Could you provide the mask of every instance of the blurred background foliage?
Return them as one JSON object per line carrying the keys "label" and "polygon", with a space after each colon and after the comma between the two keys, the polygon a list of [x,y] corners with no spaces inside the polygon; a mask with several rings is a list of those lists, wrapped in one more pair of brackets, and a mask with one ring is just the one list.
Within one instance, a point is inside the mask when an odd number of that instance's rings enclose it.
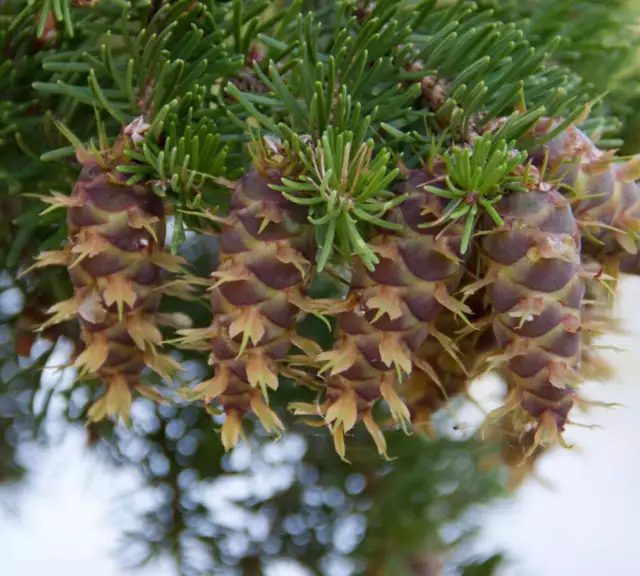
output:
{"label": "blurred background foliage", "polygon": [[[499,447],[477,441],[474,434],[446,434],[436,441],[392,431],[388,436],[389,452],[398,459],[388,462],[381,459],[366,437],[350,451],[350,465],[337,458],[330,435],[293,422],[284,407],[289,400],[286,385],[275,406],[289,431],[276,443],[258,427],[249,431],[250,444],[225,455],[218,436],[219,418],[194,407],[157,406],[142,398],[133,403],[134,423],[130,431],[105,422],[84,427],[86,410],[99,392],[88,384],[69,390],[50,383],[65,374],[48,370],[48,386],[43,386],[42,370],[64,360],[62,349],[81,345],[69,326],[42,335],[34,345],[31,328],[42,320],[46,308],[69,293],[68,283],[54,272],[40,274],[37,285],[0,272],[0,498],[8,499],[34,463],[24,457],[24,447],[36,443],[46,446],[55,441],[43,424],[49,418],[62,419],[68,427],[85,430],[88,448],[115,466],[127,467],[141,474],[154,502],[137,520],[137,528],[123,535],[123,555],[133,566],[153,562],[160,554],[174,559],[177,574],[187,576],[210,574],[260,575],[271,558],[292,558],[314,574],[336,574],[336,562],[349,560],[355,572],[369,576],[432,576],[449,573],[471,576],[490,576],[500,566],[502,557],[470,559],[467,545],[478,531],[481,508],[505,496],[506,471],[484,465]],[[616,137],[626,154],[640,150],[640,133],[636,110],[640,109],[640,65],[638,57],[638,2],[617,0],[582,2],[570,0],[480,0],[481,8],[494,11],[497,18],[518,23],[534,41],[543,46],[558,34],[562,40],[554,58],[571,67],[603,95],[612,115],[618,119]],[[44,140],[7,145],[12,112],[0,93],[0,149],[13,173],[0,173],[0,257],[8,270],[29,251],[27,238],[37,238],[38,229],[16,242],[22,216],[34,207],[14,193],[17,181],[26,191],[35,180],[39,188],[47,187],[47,172],[42,173],[39,155],[62,144],[45,115]],[[48,105],[45,96],[34,102],[29,89],[43,62],[38,48],[24,46],[34,65],[8,87],[23,107]],[[211,269],[212,238],[191,238],[181,248],[204,274]],[[181,358],[193,380],[205,370],[199,354]],[[442,414],[441,429],[451,431],[454,423]],[[67,109],[66,114],[87,114],[86,125],[92,127],[91,113]],[[55,163],[57,186],[66,163]],[[54,396],[59,409],[54,416],[47,410]],[[304,7],[317,7],[323,2],[307,2]],[[70,186],[75,175],[69,170]]]}
{"label": "blurred background foliage", "polygon": [[605,98],[606,106],[610,114],[618,119],[618,129],[615,137],[621,140],[620,150],[626,154],[635,154],[640,147],[640,123],[637,112],[640,107],[640,61],[638,57],[640,45],[640,2],[636,0],[530,0],[525,2],[518,0],[479,0],[480,7],[486,10],[493,10],[497,17],[506,22],[515,22],[527,32],[527,37],[533,44],[545,45],[555,37],[559,37],[560,42],[553,58],[560,63],[571,68]]}

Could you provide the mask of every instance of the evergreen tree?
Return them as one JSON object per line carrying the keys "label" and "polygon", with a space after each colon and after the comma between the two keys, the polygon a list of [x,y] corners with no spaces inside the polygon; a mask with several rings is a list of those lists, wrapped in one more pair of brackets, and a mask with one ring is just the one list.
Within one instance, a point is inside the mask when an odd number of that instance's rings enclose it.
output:
{"label": "evergreen tree", "polygon": [[[492,574],[501,557],[468,559],[465,544],[475,532],[472,510],[521,484],[544,452],[560,444],[576,410],[594,404],[580,394],[583,379],[612,377],[593,340],[615,326],[611,305],[619,274],[638,274],[638,162],[615,153],[634,153],[636,14],[626,2],[531,1],[292,1],[6,0],[0,3],[0,244],[2,304],[0,311],[0,483],[12,483],[24,475],[16,451],[23,442],[50,442],[42,425],[54,395],[69,426],[86,425],[89,445],[114,463],[137,469],[162,498],[122,540],[136,562],[152,562],[161,554],[175,559],[178,574],[260,574],[271,558],[291,557],[316,573],[332,573],[331,562],[345,556],[362,575],[439,574],[448,566],[462,574]],[[455,433],[456,407],[472,400],[470,386],[491,371],[505,382],[505,401],[476,432]],[[224,523],[203,494],[226,477],[243,478],[248,494],[237,504],[249,524],[237,528]],[[64,367],[75,377],[71,389],[44,391],[40,375],[64,342],[72,349]],[[445,537],[444,526],[456,526],[456,538]]]}

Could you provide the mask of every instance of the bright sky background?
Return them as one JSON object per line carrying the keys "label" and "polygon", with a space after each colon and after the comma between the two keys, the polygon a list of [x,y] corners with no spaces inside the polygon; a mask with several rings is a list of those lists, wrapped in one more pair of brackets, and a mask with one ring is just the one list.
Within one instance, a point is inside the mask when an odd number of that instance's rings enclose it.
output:
{"label": "bright sky background", "polygon": [[[595,410],[587,417],[576,415],[584,422],[600,424],[604,430],[572,429],[567,437],[581,446],[579,450],[559,451],[543,460],[538,472],[554,484],[551,489],[532,482],[523,489],[515,500],[495,508],[487,515],[481,548],[485,553],[495,548],[506,548],[514,558],[503,574],[509,576],[626,576],[637,572],[636,547],[640,538],[638,523],[640,515],[640,388],[637,381],[640,374],[640,306],[636,303],[640,289],[640,278],[623,282],[619,307],[624,313],[627,328],[637,333],[630,336],[609,338],[601,343],[626,348],[626,352],[613,352],[619,371],[618,381],[606,384],[589,384],[585,390],[595,400],[624,403],[624,408]],[[45,454],[33,454],[37,465],[30,481],[16,497],[0,496],[0,556],[3,576],[123,576],[113,551],[123,518],[118,510],[119,496],[136,486],[136,477],[129,472],[116,472],[85,452],[83,436],[69,435],[60,445]],[[134,576],[177,576],[168,566],[157,565],[148,571],[136,572]],[[274,575],[293,575],[299,572],[281,568],[273,571]],[[17,512],[6,506],[13,501]]]}

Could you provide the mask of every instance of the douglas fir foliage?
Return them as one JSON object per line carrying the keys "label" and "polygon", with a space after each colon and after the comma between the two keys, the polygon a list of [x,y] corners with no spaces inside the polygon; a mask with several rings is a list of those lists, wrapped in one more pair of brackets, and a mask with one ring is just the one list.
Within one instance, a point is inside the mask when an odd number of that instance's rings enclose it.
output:
{"label": "douglas fir foliage", "polygon": [[[49,401],[55,394],[66,401],[68,420],[88,423],[89,444],[109,448],[117,461],[128,462],[127,439],[144,438],[143,474],[148,483],[168,488],[166,507],[143,519],[158,538],[130,535],[146,545],[144,559],[164,551],[176,557],[181,574],[205,573],[233,565],[244,574],[261,574],[263,560],[282,552],[330,574],[328,542],[341,517],[357,510],[367,524],[349,553],[364,574],[422,574],[439,564],[448,548],[432,512],[435,501],[446,506],[441,522],[456,520],[470,504],[495,494],[496,470],[508,470],[508,487],[517,488],[547,449],[561,443],[577,409],[597,403],[582,398],[581,382],[614,376],[594,343],[600,334],[616,330],[613,305],[618,275],[640,273],[640,160],[619,158],[615,149],[632,150],[629,85],[636,40],[632,30],[635,15],[627,4],[613,15],[612,3],[559,1],[335,1],[0,0],[0,253],[4,274],[1,286],[23,300],[12,312],[2,311],[0,414],[8,448],[0,443],[0,482],[20,475],[13,450],[19,438],[41,438]],[[237,555],[220,543],[234,533],[221,525],[200,534],[194,526],[210,513],[187,490],[234,468],[224,453],[245,443],[266,450],[269,438],[284,435],[284,442],[305,439],[307,451],[291,469],[297,480],[279,496],[257,493],[248,506],[271,521],[271,539],[253,540]],[[505,383],[504,403],[467,440],[447,440],[441,416],[455,413],[454,400],[472,400],[471,385],[490,372]],[[40,371],[63,342],[70,343],[74,382],[69,390],[48,392],[36,409]],[[307,486],[314,482],[335,496],[332,511],[316,509]],[[207,552],[205,566],[190,562],[187,539]],[[446,472],[459,486],[453,493],[437,492]],[[407,510],[404,524],[393,520],[399,509]]]}

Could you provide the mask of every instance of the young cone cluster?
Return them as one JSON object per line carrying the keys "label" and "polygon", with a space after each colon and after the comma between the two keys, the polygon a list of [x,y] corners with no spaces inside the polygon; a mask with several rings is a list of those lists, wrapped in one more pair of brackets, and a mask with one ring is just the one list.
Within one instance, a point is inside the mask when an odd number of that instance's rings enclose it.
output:
{"label": "young cone cluster", "polygon": [[489,282],[487,294],[494,312],[493,329],[500,354],[491,359],[493,366],[501,368],[511,390],[507,404],[497,412],[501,415],[509,414],[514,420],[515,429],[526,430],[530,421],[535,427],[535,441],[531,447],[532,452],[538,445],[553,444],[560,439],[575,398],[574,386],[580,381],[581,341],[581,307],[585,290],[580,253],[581,242],[577,224],[567,200],[552,186],[539,181],[528,192],[516,192],[503,196],[496,207],[504,222],[503,226],[490,230],[481,241],[487,265],[485,283]]}
{"label": "young cone cluster", "polygon": [[287,171],[284,159],[280,161],[265,149],[253,167],[237,181],[227,185],[233,190],[228,217],[218,219],[223,227],[219,235],[219,266],[213,273],[210,287],[213,322],[208,328],[181,331],[185,344],[206,340],[211,351],[210,360],[215,375],[185,393],[191,398],[217,402],[226,415],[222,430],[222,441],[227,449],[234,446],[242,433],[241,419],[250,412],[256,415],[267,430],[276,432],[283,429],[280,419],[268,406],[267,390],[278,388],[278,374],[287,368],[281,362],[295,345],[312,354],[319,352],[318,346],[297,334],[296,325],[310,308],[305,292],[312,278],[312,265],[316,250],[314,231],[306,219],[306,209],[291,202],[271,186],[279,186]]}
{"label": "young cone cluster", "polygon": [[[374,440],[381,454],[386,454],[386,442],[372,414],[375,405],[381,398],[385,400],[395,421],[403,424],[410,420],[410,414],[397,392],[398,383],[416,367],[432,372],[416,353],[426,338],[432,337],[444,342],[448,338],[438,330],[435,321],[442,310],[454,315],[471,311],[452,296],[464,271],[464,261],[460,253],[462,225],[432,225],[442,216],[447,201],[426,191],[425,185],[439,186],[444,176],[425,170],[416,170],[408,174],[408,178],[398,186],[397,194],[406,198],[386,215],[389,221],[400,225],[398,230],[378,229],[368,244],[379,260],[372,271],[359,260],[354,263],[346,309],[338,314],[334,349],[317,357],[325,364],[321,371],[326,373],[326,400],[319,409],[332,431],[337,451],[343,458],[345,454],[344,436],[361,419]],[[317,407],[296,405],[298,413],[316,414]]]}
{"label": "young cone cluster", "polygon": [[141,376],[147,366],[169,381],[180,368],[176,360],[158,352],[163,337],[157,323],[171,324],[175,318],[157,313],[162,294],[161,271],[181,272],[182,258],[168,254],[164,249],[165,220],[163,203],[146,183],[127,184],[131,175],[115,167],[128,163],[123,151],[128,142],[124,133],[111,149],[99,153],[77,149],[77,157],[83,166],[71,196],[56,193],[42,199],[53,207],[65,207],[68,211],[68,242],[62,250],[40,254],[36,266],[63,265],[67,267],[74,290],[73,298],[56,304],[49,309],[51,316],[40,329],[68,320],[79,319],[84,348],[72,365],[79,370],[79,378],[98,376],[106,386],[106,393],[89,411],[89,420],[98,420],[110,414],[127,420],[134,389],[153,398],[157,397],[153,391],[141,384]]}
{"label": "young cone cluster", "polygon": [[[634,181],[640,173],[640,158],[635,158],[627,162],[616,162],[613,151],[604,152],[582,131],[576,125],[571,125],[554,138],[537,154],[539,163],[544,155],[548,164],[548,179],[560,180],[567,189],[566,194],[573,196],[572,207],[583,236],[583,251],[605,264],[626,273],[640,274],[640,258],[638,250],[638,234],[640,230],[640,186]],[[557,126],[560,121],[552,119],[542,119],[536,127],[535,133],[538,137],[547,133]]]}

